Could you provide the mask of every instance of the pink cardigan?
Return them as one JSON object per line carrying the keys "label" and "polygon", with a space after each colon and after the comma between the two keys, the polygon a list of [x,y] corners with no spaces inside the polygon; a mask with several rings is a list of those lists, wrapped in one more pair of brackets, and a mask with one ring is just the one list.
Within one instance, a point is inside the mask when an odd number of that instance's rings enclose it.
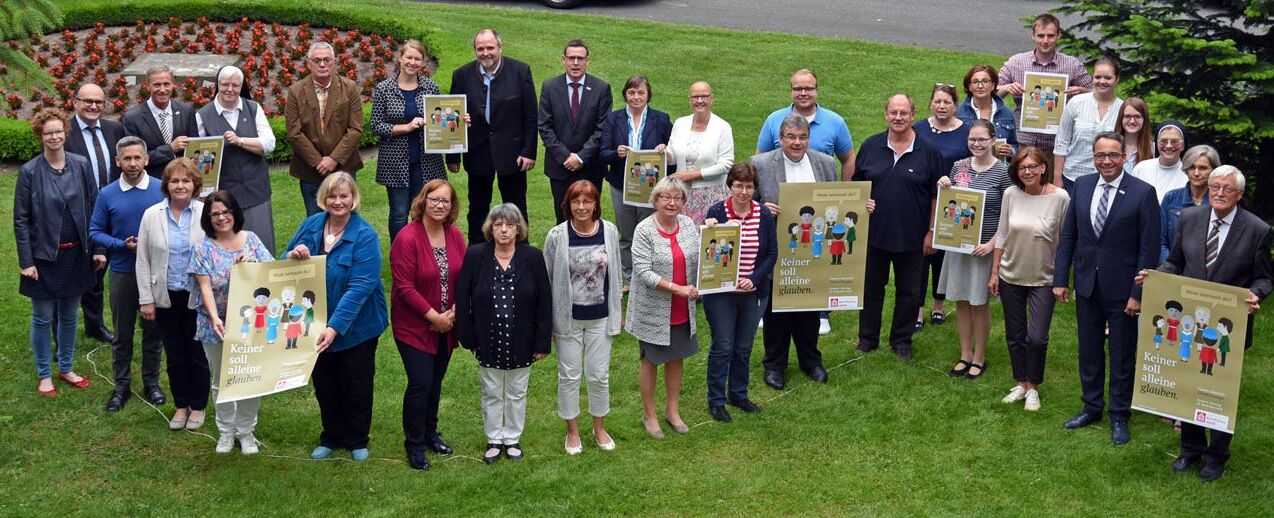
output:
{"label": "pink cardigan", "polygon": [[[391,309],[391,321],[395,339],[428,354],[438,354],[438,334],[432,331],[425,316],[431,308],[442,313],[448,308],[440,308],[441,290],[438,267],[423,222],[412,221],[397,234],[390,251],[390,262],[392,274]],[[448,268],[449,272],[447,285],[451,308],[455,305],[456,284],[462,265],[466,247],[463,235],[457,227],[452,225],[445,228]],[[454,329],[448,336],[448,351],[458,346]]]}

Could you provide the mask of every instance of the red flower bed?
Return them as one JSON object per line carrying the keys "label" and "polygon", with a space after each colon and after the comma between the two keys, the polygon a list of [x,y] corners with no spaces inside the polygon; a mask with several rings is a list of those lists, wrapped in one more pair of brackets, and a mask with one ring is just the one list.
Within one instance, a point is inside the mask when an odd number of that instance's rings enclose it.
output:
{"label": "red flower bed", "polygon": [[[10,41],[5,44],[27,54],[53,78],[55,93],[36,91],[20,92],[0,91],[5,115],[14,118],[27,118],[40,109],[50,106],[70,110],[74,93],[79,84],[92,80],[106,89],[108,97],[107,115],[119,116],[132,105],[146,101],[148,93],[144,84],[128,85],[121,72],[144,52],[238,55],[253,99],[261,103],[269,114],[282,115],[287,87],[308,74],[305,56],[313,42],[324,41],[333,45],[337,55],[336,73],[355,81],[367,101],[376,83],[388,77],[398,42],[392,37],[331,28],[317,29],[305,24],[295,26],[242,19],[236,23],[211,22],[204,17],[190,22],[171,17],[167,23],[146,23],[140,20],[132,27],[106,27],[99,22],[94,28],[77,31],[67,30],[29,41]],[[191,78],[178,82],[178,97],[199,107],[210,101],[216,92],[211,84],[200,84]]]}

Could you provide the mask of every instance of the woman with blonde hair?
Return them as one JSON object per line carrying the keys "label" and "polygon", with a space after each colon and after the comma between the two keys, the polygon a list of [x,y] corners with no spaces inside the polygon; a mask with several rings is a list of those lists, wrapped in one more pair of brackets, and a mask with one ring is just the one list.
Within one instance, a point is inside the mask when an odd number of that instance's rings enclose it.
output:
{"label": "woman with blonde hair", "polygon": [[359,215],[360,197],[357,183],[349,173],[338,171],[327,176],[320,185],[317,198],[320,211],[304,220],[288,244],[286,258],[304,260],[317,255],[326,255],[327,325],[317,336],[316,347],[319,353],[311,377],[319,406],[322,426],[318,445],[311,453],[312,460],[326,458],[337,448],[350,450],[354,461],[367,460],[372,408],[375,354],[380,336],[388,326],[387,308],[380,273],[382,257],[378,232]]}
{"label": "woman with blonde hair", "polygon": [[700,243],[698,227],[690,217],[681,213],[691,191],[684,182],[673,177],[665,177],[655,185],[650,198],[656,212],[636,226],[632,248],[633,272],[625,329],[638,340],[640,351],[639,384],[643,405],[643,424],[648,434],[655,438],[663,438],[654,403],[655,386],[659,365],[664,367],[665,382],[664,419],[676,432],[683,434],[690,432],[679,413],[679,397],[683,376],[683,360],[699,352],[696,336],[695,302],[700,298],[694,282],[698,266]]}

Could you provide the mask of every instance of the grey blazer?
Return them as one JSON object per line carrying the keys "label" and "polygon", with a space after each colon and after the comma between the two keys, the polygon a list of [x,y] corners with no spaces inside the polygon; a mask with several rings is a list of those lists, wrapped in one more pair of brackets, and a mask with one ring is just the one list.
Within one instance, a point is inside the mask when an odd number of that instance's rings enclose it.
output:
{"label": "grey blazer", "polygon": [[[671,249],[666,240],[658,235],[658,229],[653,215],[638,223],[635,229],[631,248],[633,268],[625,330],[641,341],[664,346],[670,345],[670,332],[671,294],[657,289],[658,283],[663,279],[673,279]],[[697,278],[700,237],[697,225],[688,216],[679,215],[677,241],[685,257],[687,282],[693,284]],[[694,301],[689,301],[690,325],[691,335],[696,332],[696,306]]]}
{"label": "grey blazer", "polygon": [[[754,156],[750,159],[750,163],[757,170],[757,193],[761,202],[779,203],[779,184],[786,182],[786,173],[784,151],[780,148]],[[812,150],[806,150],[817,182],[832,182],[840,180],[839,173],[839,166],[836,159],[824,153]]]}
{"label": "grey blazer", "polygon": [[[572,324],[572,310],[570,262],[569,257],[569,233],[566,226],[570,224],[568,220],[550,229],[544,241],[543,253],[553,292],[553,331],[555,337],[570,336],[575,330]],[[622,295],[619,242],[618,230],[612,223],[601,220],[607,258],[608,310],[606,330],[609,337],[620,334],[622,315]]]}
{"label": "grey blazer", "polygon": [[[168,293],[169,229],[168,205],[165,200],[146,209],[142,217],[139,229],[135,267],[135,279],[138,290],[138,305],[153,304],[159,308],[171,308],[171,301]],[[192,199],[190,206],[192,213],[191,226],[188,238],[188,245],[192,248],[205,238],[205,234],[200,223],[204,203]],[[197,291],[197,287],[188,291]]]}
{"label": "grey blazer", "polygon": [[[1250,212],[1240,207],[1235,207],[1236,214],[1211,272],[1206,267],[1206,242],[1210,233],[1212,210],[1207,204],[1187,209],[1181,213],[1180,220],[1172,249],[1166,260],[1158,266],[1159,271],[1240,287],[1247,288],[1260,299],[1265,299],[1274,289],[1271,279],[1273,267],[1270,255],[1271,243],[1274,238],[1269,225]],[[1246,346],[1250,347],[1253,338],[1252,319],[1249,314]]]}

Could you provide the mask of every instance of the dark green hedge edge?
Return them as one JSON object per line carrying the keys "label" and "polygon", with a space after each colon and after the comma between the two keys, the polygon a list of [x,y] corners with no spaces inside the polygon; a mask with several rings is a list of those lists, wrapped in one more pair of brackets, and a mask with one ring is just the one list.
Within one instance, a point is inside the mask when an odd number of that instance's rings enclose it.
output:
{"label": "dark green hedge edge", "polygon": [[[332,27],[391,36],[401,41],[410,38],[420,39],[432,55],[437,56],[436,46],[432,44],[429,33],[423,30],[425,24],[413,24],[389,10],[347,5],[330,7],[308,1],[294,0],[222,0],[214,3],[190,0],[83,0],[71,2],[58,2],[64,14],[63,29],[79,30],[92,27],[99,22],[109,26],[132,26],[138,20],[163,23],[173,16],[189,22],[203,16],[214,22],[236,22],[243,17],[286,24],[298,24],[307,22],[316,27]],[[40,152],[40,145],[26,120],[0,118],[0,159],[26,161]],[[276,136],[276,148],[267,158],[274,162],[288,162],[292,152],[286,137],[285,122],[281,116],[270,117],[270,124]],[[374,146],[377,140],[366,124],[360,147]],[[370,118],[370,106],[364,104],[364,122]]]}

